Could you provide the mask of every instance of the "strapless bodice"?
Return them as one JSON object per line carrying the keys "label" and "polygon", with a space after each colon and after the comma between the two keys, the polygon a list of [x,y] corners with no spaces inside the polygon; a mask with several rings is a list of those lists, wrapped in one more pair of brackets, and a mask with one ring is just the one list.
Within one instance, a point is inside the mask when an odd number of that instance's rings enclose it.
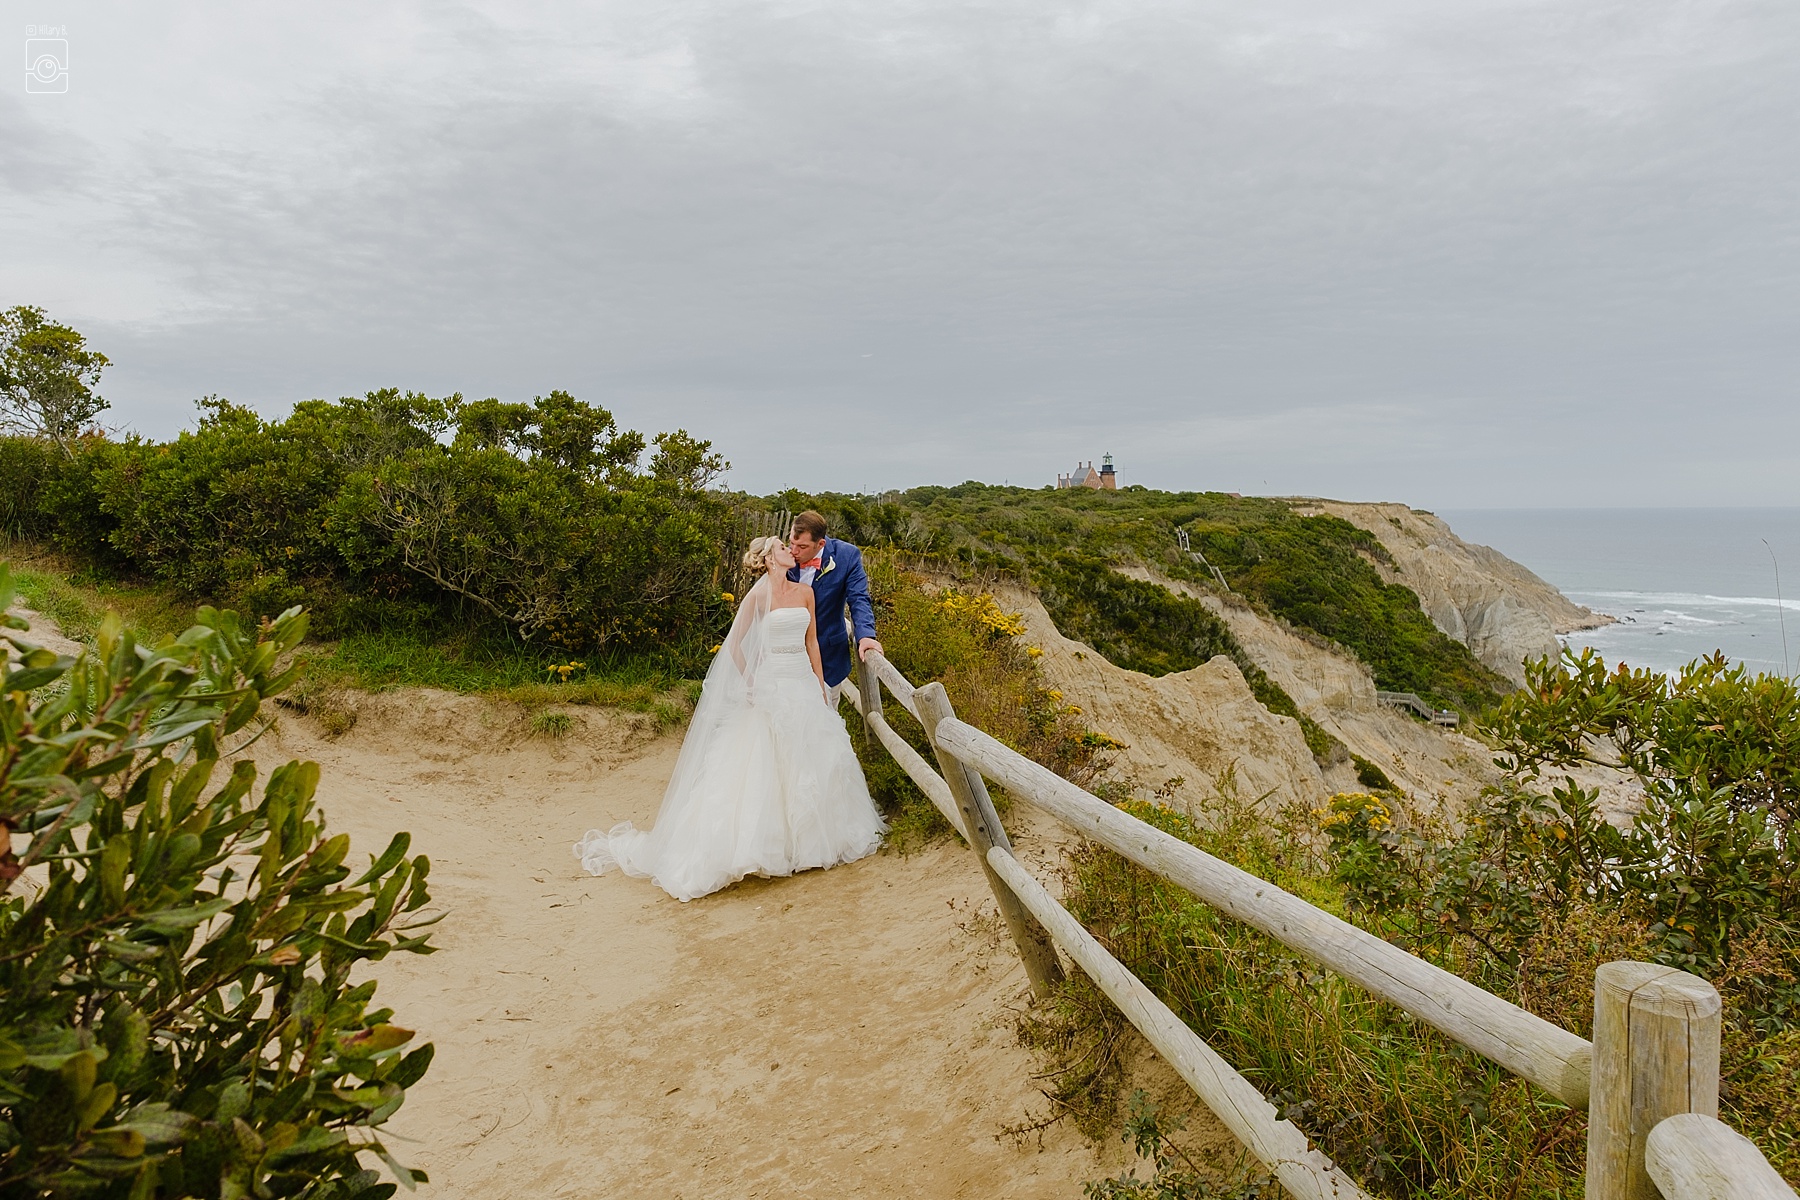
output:
{"label": "strapless bodice", "polygon": [[765,630],[767,651],[773,654],[804,654],[806,650],[806,636],[810,623],[809,613],[803,608],[791,607],[775,609],[767,614]]}

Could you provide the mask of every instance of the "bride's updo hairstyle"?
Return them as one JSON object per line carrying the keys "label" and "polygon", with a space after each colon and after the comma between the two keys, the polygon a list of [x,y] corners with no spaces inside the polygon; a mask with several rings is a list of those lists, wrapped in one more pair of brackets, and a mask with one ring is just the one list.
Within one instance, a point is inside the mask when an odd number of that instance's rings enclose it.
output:
{"label": "bride's updo hairstyle", "polygon": [[782,538],[775,536],[761,536],[751,541],[742,559],[743,567],[753,575],[761,574],[768,569],[767,559],[776,549],[785,544]]}

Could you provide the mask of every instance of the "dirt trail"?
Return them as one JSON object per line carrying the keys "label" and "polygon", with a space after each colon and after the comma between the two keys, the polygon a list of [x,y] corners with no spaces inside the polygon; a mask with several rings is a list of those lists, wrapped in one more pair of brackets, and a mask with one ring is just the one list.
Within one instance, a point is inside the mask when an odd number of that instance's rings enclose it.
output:
{"label": "dirt trail", "polygon": [[[776,881],[753,881],[683,906],[643,881],[583,876],[568,847],[583,830],[626,819],[649,824],[680,743],[633,716],[574,709],[575,729],[565,740],[531,739],[515,710],[445,693],[409,692],[363,698],[357,726],[335,742],[290,714],[254,751],[266,765],[302,756],[322,763],[321,800],[334,828],[352,833],[356,854],[375,853],[401,828],[431,857],[434,901],[446,911],[433,957],[402,956],[381,964],[379,1000],[438,1047],[433,1070],[389,1126],[403,1159],[430,1171],[432,1197],[1047,1197],[1080,1195],[1080,1182],[1114,1170],[1075,1131],[1058,1126],[1024,1149],[994,1135],[1043,1105],[1009,1023],[1025,987],[1017,961],[974,912],[993,907],[968,852],[954,844]],[[1028,833],[1019,840],[1028,860],[1054,850]]]}

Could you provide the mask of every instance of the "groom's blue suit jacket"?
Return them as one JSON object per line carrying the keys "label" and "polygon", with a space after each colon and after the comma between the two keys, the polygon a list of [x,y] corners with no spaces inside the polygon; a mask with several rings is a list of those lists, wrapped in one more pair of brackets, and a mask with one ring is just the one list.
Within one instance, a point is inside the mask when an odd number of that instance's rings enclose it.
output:
{"label": "groom's blue suit jacket", "polygon": [[[825,683],[833,687],[849,676],[852,667],[851,642],[845,627],[844,615],[847,607],[857,640],[875,637],[874,613],[860,551],[853,544],[827,537],[821,551],[822,564],[813,580],[818,637]],[[801,571],[797,567],[786,572],[790,581],[799,581]]]}

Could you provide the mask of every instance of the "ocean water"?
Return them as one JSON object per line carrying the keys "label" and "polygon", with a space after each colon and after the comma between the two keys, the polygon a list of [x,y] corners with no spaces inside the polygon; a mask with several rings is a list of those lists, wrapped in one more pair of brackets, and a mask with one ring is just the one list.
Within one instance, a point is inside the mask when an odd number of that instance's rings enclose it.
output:
{"label": "ocean water", "polygon": [[1569,645],[1593,647],[1608,660],[1668,672],[1716,650],[1756,671],[1789,675],[1800,672],[1800,508],[1710,509],[1457,510],[1437,512],[1463,540],[1489,545],[1535,572],[1577,603],[1622,618],[1618,624],[1567,637]]}

